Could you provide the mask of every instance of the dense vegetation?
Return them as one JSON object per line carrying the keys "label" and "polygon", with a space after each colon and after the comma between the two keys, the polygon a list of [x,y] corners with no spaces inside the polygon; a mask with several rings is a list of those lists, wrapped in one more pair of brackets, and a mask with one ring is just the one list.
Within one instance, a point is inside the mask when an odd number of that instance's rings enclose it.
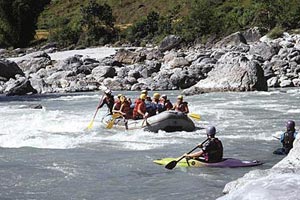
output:
{"label": "dense vegetation", "polygon": [[29,42],[33,39],[37,26],[37,20],[39,15],[43,9],[45,5],[51,1],[49,0],[0,0],[0,47],[10,46],[19,47],[23,47],[27,46]]}
{"label": "dense vegetation", "polygon": [[[40,17],[38,23],[38,28],[48,30],[50,34],[49,40],[58,41],[61,46],[68,46],[73,44],[89,46],[94,45],[101,45],[118,41],[134,43],[136,45],[142,45],[148,43],[155,43],[161,40],[165,36],[169,34],[175,34],[180,36],[187,42],[192,42],[196,40],[204,42],[209,38],[213,39],[221,37],[234,32],[256,26],[260,27],[264,32],[269,32],[272,37],[279,36],[285,30],[295,29],[300,27],[300,0],[166,0],[162,1],[142,0],[52,0]],[[36,27],[36,16],[41,11],[42,1],[36,5],[31,5],[34,0],[0,0],[0,45],[25,46],[33,36],[33,31]],[[12,15],[3,11],[9,3],[6,2],[27,2],[28,6],[25,8],[34,12],[22,12]],[[21,30],[28,35],[21,41],[17,34]],[[14,5],[8,8],[19,11]],[[22,17],[25,13],[31,13],[31,16]],[[14,20],[9,20],[10,16],[16,16]],[[23,25],[20,20],[25,20],[27,24]]]}

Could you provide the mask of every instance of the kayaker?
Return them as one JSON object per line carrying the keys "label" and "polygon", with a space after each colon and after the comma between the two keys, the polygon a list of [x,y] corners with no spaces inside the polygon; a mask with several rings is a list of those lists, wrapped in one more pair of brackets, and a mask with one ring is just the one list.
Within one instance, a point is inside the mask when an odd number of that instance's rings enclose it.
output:
{"label": "kayaker", "polygon": [[120,111],[121,105],[121,98],[123,95],[122,94],[118,94],[118,95],[113,107],[113,113],[116,113]]}
{"label": "kayaker", "polygon": [[141,94],[139,98],[139,99],[136,100],[135,105],[133,112],[133,118],[134,120],[143,119],[147,118],[146,108],[145,101],[147,96],[145,95],[147,94]]}
{"label": "kayaker", "polygon": [[115,102],[114,99],[114,95],[113,97],[112,92],[110,89],[106,89],[108,90],[105,90],[104,95],[105,93],[105,96],[102,101],[99,105],[97,109],[100,109],[101,108],[106,104],[109,110],[109,113],[112,114],[113,108]]}
{"label": "kayaker", "polygon": [[187,154],[183,155],[187,158],[193,158],[197,159],[202,160],[209,163],[213,163],[222,161],[223,157],[223,146],[221,141],[217,138],[215,138],[216,130],[217,129],[213,126],[206,128],[207,137],[207,141],[202,145],[199,145],[200,151],[195,153]]}
{"label": "kayaker", "polygon": [[162,108],[161,112],[171,110],[173,107],[172,103],[170,101],[167,97],[167,95],[163,94],[160,99],[160,103],[162,107]]}
{"label": "kayaker", "polygon": [[298,133],[297,132],[295,128],[295,122],[292,120],[290,120],[286,122],[286,132],[282,133],[280,139],[281,144],[282,142],[283,147],[278,149],[273,152],[273,154],[283,155],[287,155],[289,152],[293,147],[293,143]]}
{"label": "kayaker", "polygon": [[177,102],[175,104],[173,108],[173,110],[181,112],[188,114],[189,112],[188,103],[183,101],[183,96],[181,95],[180,94],[177,98]]}

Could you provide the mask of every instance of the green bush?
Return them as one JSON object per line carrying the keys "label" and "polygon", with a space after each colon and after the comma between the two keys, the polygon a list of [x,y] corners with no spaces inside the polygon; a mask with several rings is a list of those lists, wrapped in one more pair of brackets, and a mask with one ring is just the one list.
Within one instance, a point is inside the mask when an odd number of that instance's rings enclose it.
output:
{"label": "green bush", "polygon": [[276,27],[274,28],[267,34],[269,38],[274,39],[278,38],[282,36],[284,32],[284,29],[281,27]]}

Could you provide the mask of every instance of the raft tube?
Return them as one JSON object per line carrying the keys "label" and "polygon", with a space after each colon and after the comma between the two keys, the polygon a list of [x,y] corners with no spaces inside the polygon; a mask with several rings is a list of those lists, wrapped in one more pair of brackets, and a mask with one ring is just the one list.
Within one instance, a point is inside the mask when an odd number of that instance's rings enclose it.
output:
{"label": "raft tube", "polygon": [[[145,120],[144,119],[138,120],[132,120],[116,119],[114,124],[113,129],[128,130],[142,129],[145,130],[153,132],[157,132],[160,130],[167,131],[165,132],[185,131],[190,132],[195,130],[195,125],[193,121],[185,114],[181,112],[173,111],[165,111],[154,116],[150,117]],[[111,120],[111,116],[108,116],[103,119],[102,123],[103,123],[106,127],[110,120]]]}
{"label": "raft tube", "polygon": [[[178,167],[193,167],[197,168],[204,167],[208,167],[227,168],[232,168],[245,167],[249,167],[258,166],[264,164],[261,162],[256,160],[252,161],[243,161],[238,159],[230,158],[224,158],[221,162],[215,163],[208,163],[194,159],[183,159],[179,162],[177,164]],[[177,158],[162,158],[164,159],[154,160],[153,162],[160,165],[166,165],[172,161],[179,159]]]}

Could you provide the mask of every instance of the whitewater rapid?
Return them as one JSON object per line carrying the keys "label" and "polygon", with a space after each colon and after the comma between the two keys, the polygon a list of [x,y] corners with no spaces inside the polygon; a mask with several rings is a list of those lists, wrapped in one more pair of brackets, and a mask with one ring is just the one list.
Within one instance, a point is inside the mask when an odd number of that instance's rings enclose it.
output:
{"label": "whitewater rapid", "polygon": [[[201,122],[195,122],[197,127],[205,127],[212,124],[217,127],[217,136],[222,140],[224,148],[224,156],[247,160],[262,160],[265,164],[255,168],[225,169],[177,169],[167,172],[163,167],[152,164],[153,159],[168,157],[177,157],[188,151],[206,138],[205,130],[201,129],[194,132],[183,132],[167,133],[163,131],[152,133],[141,130],[127,131],[107,130],[101,123],[101,119],[108,113],[106,108],[101,109],[94,123],[92,131],[86,131],[87,126],[92,118],[99,99],[103,95],[99,92],[19,97],[8,97],[0,96],[0,175],[3,181],[0,185],[1,197],[18,199],[22,198],[45,199],[92,199],[100,196],[104,199],[166,199],[171,198],[192,199],[196,198],[207,199],[215,199],[222,196],[222,190],[227,183],[236,179],[253,169],[265,170],[270,168],[283,158],[272,155],[272,151],[281,145],[273,136],[279,135],[283,131],[286,120],[291,119],[297,119],[300,113],[299,106],[300,90],[277,90],[268,92],[230,93],[214,93],[185,97],[189,103],[190,111],[202,115]],[[164,92],[174,101],[179,91]],[[138,97],[138,92],[122,92],[132,99]],[[32,105],[42,104],[43,109],[31,109]],[[265,181],[266,187],[271,187],[273,183]],[[40,192],[46,187],[48,192]],[[114,91],[115,96],[120,92]],[[296,175],[294,181],[299,180]]]}

